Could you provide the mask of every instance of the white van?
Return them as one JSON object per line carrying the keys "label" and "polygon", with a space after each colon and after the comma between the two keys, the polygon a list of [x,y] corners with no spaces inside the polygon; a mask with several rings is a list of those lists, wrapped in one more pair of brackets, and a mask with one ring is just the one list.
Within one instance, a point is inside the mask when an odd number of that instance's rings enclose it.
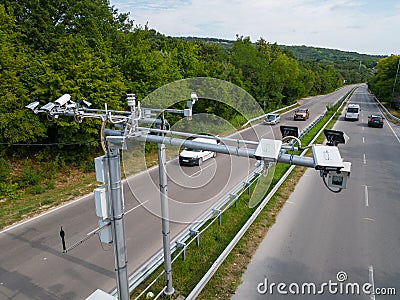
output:
{"label": "white van", "polygon": [[360,109],[360,105],[358,104],[348,104],[345,115],[345,120],[359,120]]}
{"label": "white van", "polygon": [[[205,150],[186,148],[186,146],[181,153],[179,155],[179,164],[182,165],[196,165],[201,166],[204,161],[210,158],[215,157],[216,157],[216,152],[209,151]],[[218,144],[218,141],[214,139],[200,138],[196,138],[192,140],[194,141],[192,142],[199,142],[213,144]]]}

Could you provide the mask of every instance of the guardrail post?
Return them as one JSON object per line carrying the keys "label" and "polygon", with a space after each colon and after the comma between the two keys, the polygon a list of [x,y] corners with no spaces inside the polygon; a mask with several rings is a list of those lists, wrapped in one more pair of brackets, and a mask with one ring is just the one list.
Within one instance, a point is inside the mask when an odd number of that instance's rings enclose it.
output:
{"label": "guardrail post", "polygon": [[212,210],[216,215],[217,213],[218,221],[218,225],[221,225],[222,221],[221,210],[219,209],[212,209]]}
{"label": "guardrail post", "polygon": [[238,204],[238,196],[235,194],[229,194],[230,199],[235,199],[234,203],[234,207],[237,208]]}
{"label": "guardrail post", "polygon": [[186,243],[182,242],[178,242],[180,241],[176,242],[177,243],[177,247],[180,249],[183,249],[182,256],[182,258],[185,262],[186,258]]}
{"label": "guardrail post", "polygon": [[197,230],[189,229],[190,236],[191,235],[195,235],[196,241],[196,246],[199,247],[199,231]]}
{"label": "guardrail post", "polygon": [[244,185],[247,189],[248,196],[249,195],[251,194],[251,187],[250,182],[244,182]]}

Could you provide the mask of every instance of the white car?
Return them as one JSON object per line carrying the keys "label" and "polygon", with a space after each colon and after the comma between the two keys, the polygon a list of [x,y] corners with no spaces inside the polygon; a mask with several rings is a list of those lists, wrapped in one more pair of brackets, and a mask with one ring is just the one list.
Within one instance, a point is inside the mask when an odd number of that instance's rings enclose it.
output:
{"label": "white car", "polygon": [[275,125],[280,122],[280,115],[275,113],[269,113],[268,115],[267,113],[265,120],[264,119],[264,124],[273,125]]}
{"label": "white car", "polygon": [[[209,151],[196,149],[187,148],[185,147],[181,153],[179,155],[179,164],[182,165],[196,165],[201,166],[204,161],[210,158],[215,157],[216,157],[216,152]],[[194,142],[198,142],[214,144],[218,144],[218,141],[213,139],[201,138],[197,138],[193,139]]]}

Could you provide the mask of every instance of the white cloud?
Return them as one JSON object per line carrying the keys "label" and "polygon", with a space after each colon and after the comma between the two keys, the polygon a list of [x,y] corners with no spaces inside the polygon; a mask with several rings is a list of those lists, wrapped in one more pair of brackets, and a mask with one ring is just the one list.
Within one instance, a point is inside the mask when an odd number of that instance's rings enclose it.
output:
{"label": "white cloud", "polygon": [[[376,2],[372,0],[257,0],[250,1],[240,0],[227,1],[223,0],[197,0],[149,1],[129,2],[121,0],[115,0],[111,3],[122,11],[131,11],[131,16],[137,23],[144,24],[148,22],[149,26],[165,34],[175,36],[196,36],[235,39],[236,34],[250,36],[253,41],[262,37],[271,42],[278,42],[279,44],[298,45],[302,44],[375,54],[390,54],[400,49],[400,42],[393,38],[400,23],[398,2],[392,2],[385,14],[375,13]],[[380,6],[380,12],[386,7]]]}

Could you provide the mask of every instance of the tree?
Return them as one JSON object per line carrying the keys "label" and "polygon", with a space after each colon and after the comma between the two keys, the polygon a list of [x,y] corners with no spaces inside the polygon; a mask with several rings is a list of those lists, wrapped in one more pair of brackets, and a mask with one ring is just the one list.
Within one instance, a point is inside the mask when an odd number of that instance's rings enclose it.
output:
{"label": "tree", "polygon": [[[393,55],[388,57],[380,59],[377,64],[376,69],[375,77],[370,81],[370,87],[374,93],[380,100],[385,101],[389,101],[391,102],[399,97],[399,90],[398,85],[394,86],[397,71],[399,63],[400,56]],[[399,101],[394,101],[394,104]]]}
{"label": "tree", "polygon": [[45,126],[40,122],[38,117],[28,112],[24,107],[29,101],[29,92],[26,88],[21,80],[22,74],[32,60],[27,47],[20,42],[21,36],[17,29],[12,15],[6,13],[4,6],[0,4],[0,143],[7,143],[34,142],[39,138],[45,136]]}
{"label": "tree", "polygon": [[10,9],[14,12],[16,22],[26,44],[36,50],[42,50],[48,53],[52,51],[58,43],[58,39],[70,34],[79,34],[84,36],[88,41],[91,47],[101,52],[108,48],[111,44],[117,30],[129,30],[133,24],[128,20],[128,14],[118,14],[117,10],[110,7],[107,0],[93,0],[89,1],[75,0],[17,0],[14,2],[9,2]]}

